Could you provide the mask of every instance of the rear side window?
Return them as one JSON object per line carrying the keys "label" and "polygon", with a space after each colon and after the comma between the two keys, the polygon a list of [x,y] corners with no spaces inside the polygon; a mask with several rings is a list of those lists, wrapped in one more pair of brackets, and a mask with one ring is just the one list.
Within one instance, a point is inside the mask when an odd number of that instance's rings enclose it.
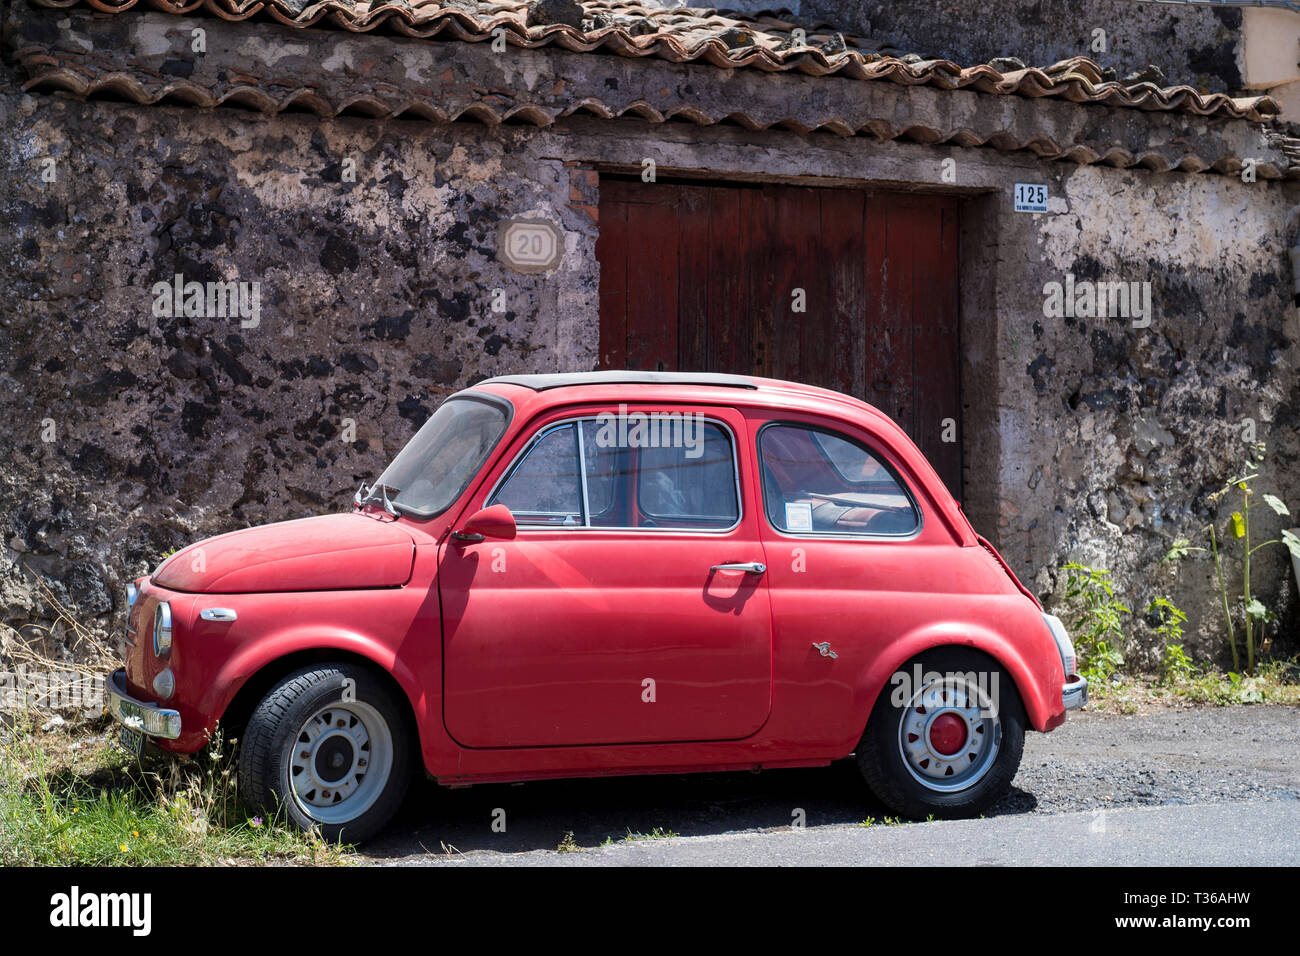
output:
{"label": "rear side window", "polygon": [[506,504],[521,527],[582,527],[636,530],[728,530],[741,520],[735,446],[728,429],[689,412],[654,418],[652,413],[625,413],[622,421],[610,415],[567,422],[544,429],[516,460],[488,504]]}
{"label": "rear side window", "polygon": [[836,433],[793,424],[766,425],[759,433],[759,451],[765,512],[771,525],[779,531],[794,534],[836,534],[909,535],[918,529],[921,519],[912,499],[897,475],[878,457],[860,443]]}

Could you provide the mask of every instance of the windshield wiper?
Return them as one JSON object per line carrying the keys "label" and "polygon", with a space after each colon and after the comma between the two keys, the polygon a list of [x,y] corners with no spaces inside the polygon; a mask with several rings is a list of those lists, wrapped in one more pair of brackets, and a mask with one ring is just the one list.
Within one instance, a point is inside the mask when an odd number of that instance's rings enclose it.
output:
{"label": "windshield wiper", "polygon": [[[363,480],[354,496],[354,506],[363,507],[370,501],[378,500],[386,512],[397,518],[398,513],[388,496],[388,486],[377,482],[377,481],[368,488]],[[400,492],[400,489],[394,489],[395,492]],[[377,488],[380,493],[376,495]]]}

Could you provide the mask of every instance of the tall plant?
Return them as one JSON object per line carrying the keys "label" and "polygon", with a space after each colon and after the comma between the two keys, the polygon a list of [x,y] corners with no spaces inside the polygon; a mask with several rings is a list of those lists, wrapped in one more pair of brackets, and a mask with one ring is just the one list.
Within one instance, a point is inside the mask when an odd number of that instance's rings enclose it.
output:
{"label": "tall plant", "polygon": [[[1227,528],[1228,534],[1224,541],[1237,540],[1241,542],[1241,594],[1247,674],[1255,671],[1257,645],[1261,644],[1265,626],[1276,617],[1253,593],[1251,578],[1251,564],[1254,553],[1274,545],[1284,545],[1292,555],[1300,557],[1300,539],[1291,530],[1283,530],[1280,537],[1259,543],[1251,543],[1251,512],[1259,505],[1253,501],[1256,491],[1251,484],[1260,476],[1255,463],[1263,458],[1260,444],[1255,460],[1248,463],[1244,473],[1208,497],[1212,503],[1235,491],[1241,494],[1241,509],[1232,512]],[[1241,663],[1228,588],[1215,525],[1212,521],[1203,531],[1207,533],[1219,587],[1234,670],[1240,670]],[[1176,539],[1165,560],[1178,560],[1190,553],[1208,549],[1191,546],[1189,539]],[[1286,504],[1274,495],[1260,492],[1258,498],[1278,515],[1290,517],[1291,513]]]}
{"label": "tall plant", "polygon": [[1130,609],[1117,600],[1107,570],[1072,562],[1063,567],[1067,573],[1066,598],[1075,608],[1069,623],[1084,666],[1083,675],[1090,680],[1107,680],[1125,663],[1119,647],[1124,642],[1122,615],[1131,613]]}

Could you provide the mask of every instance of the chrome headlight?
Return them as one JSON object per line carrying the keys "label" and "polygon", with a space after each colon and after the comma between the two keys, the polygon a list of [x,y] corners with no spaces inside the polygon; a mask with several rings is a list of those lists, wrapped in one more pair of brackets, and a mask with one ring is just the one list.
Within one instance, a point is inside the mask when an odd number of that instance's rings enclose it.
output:
{"label": "chrome headlight", "polygon": [[154,628],[153,635],[155,655],[162,656],[170,652],[172,644],[172,618],[169,603],[163,602],[156,607],[154,618]]}
{"label": "chrome headlight", "polygon": [[1044,619],[1048,625],[1060,653],[1065,676],[1068,679],[1078,673],[1078,663],[1075,648],[1061,620],[1054,615],[1044,614]]}

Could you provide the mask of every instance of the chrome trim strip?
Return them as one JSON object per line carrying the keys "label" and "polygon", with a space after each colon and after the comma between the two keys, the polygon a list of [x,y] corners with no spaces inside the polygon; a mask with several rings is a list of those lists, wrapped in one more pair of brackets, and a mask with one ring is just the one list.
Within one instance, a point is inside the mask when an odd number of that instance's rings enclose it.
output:
{"label": "chrome trim strip", "polygon": [[205,621],[218,622],[232,622],[237,620],[237,613],[234,609],[217,607],[215,608],[206,608],[200,611],[200,618]]}
{"label": "chrome trim strip", "polygon": [[1042,616],[1048,626],[1057,648],[1067,681],[1073,674],[1078,665],[1078,654],[1062,621],[1057,616],[1044,612]]}
{"label": "chrome trim strip", "polygon": [[182,727],[179,711],[161,708],[157,705],[137,700],[127,693],[125,669],[119,668],[108,675],[105,684],[107,699],[106,710],[113,719],[129,728],[143,733],[147,736],[174,740],[180,736]]}
{"label": "chrome trim strip", "polygon": [[139,598],[139,590],[133,582],[128,582],[126,589],[127,599],[127,605],[123,640],[127,646],[132,647],[136,646],[132,630],[131,619],[134,607]]}
{"label": "chrome trim strip", "polygon": [[[153,648],[156,657],[164,657],[170,653],[173,635],[173,621],[169,602],[163,600],[155,608],[153,632]],[[166,646],[163,646],[163,638],[165,634]]]}
{"label": "chrome trim strip", "polygon": [[587,471],[587,465],[583,435],[583,423],[579,422],[575,424],[575,438],[577,446],[581,487],[583,526],[591,527],[591,514],[589,502],[589,489]]}
{"label": "chrome trim strip", "polygon": [[1062,703],[1066,710],[1078,709],[1086,705],[1088,699],[1087,690],[1088,684],[1087,679],[1081,676],[1076,676],[1074,680],[1062,686]]}

